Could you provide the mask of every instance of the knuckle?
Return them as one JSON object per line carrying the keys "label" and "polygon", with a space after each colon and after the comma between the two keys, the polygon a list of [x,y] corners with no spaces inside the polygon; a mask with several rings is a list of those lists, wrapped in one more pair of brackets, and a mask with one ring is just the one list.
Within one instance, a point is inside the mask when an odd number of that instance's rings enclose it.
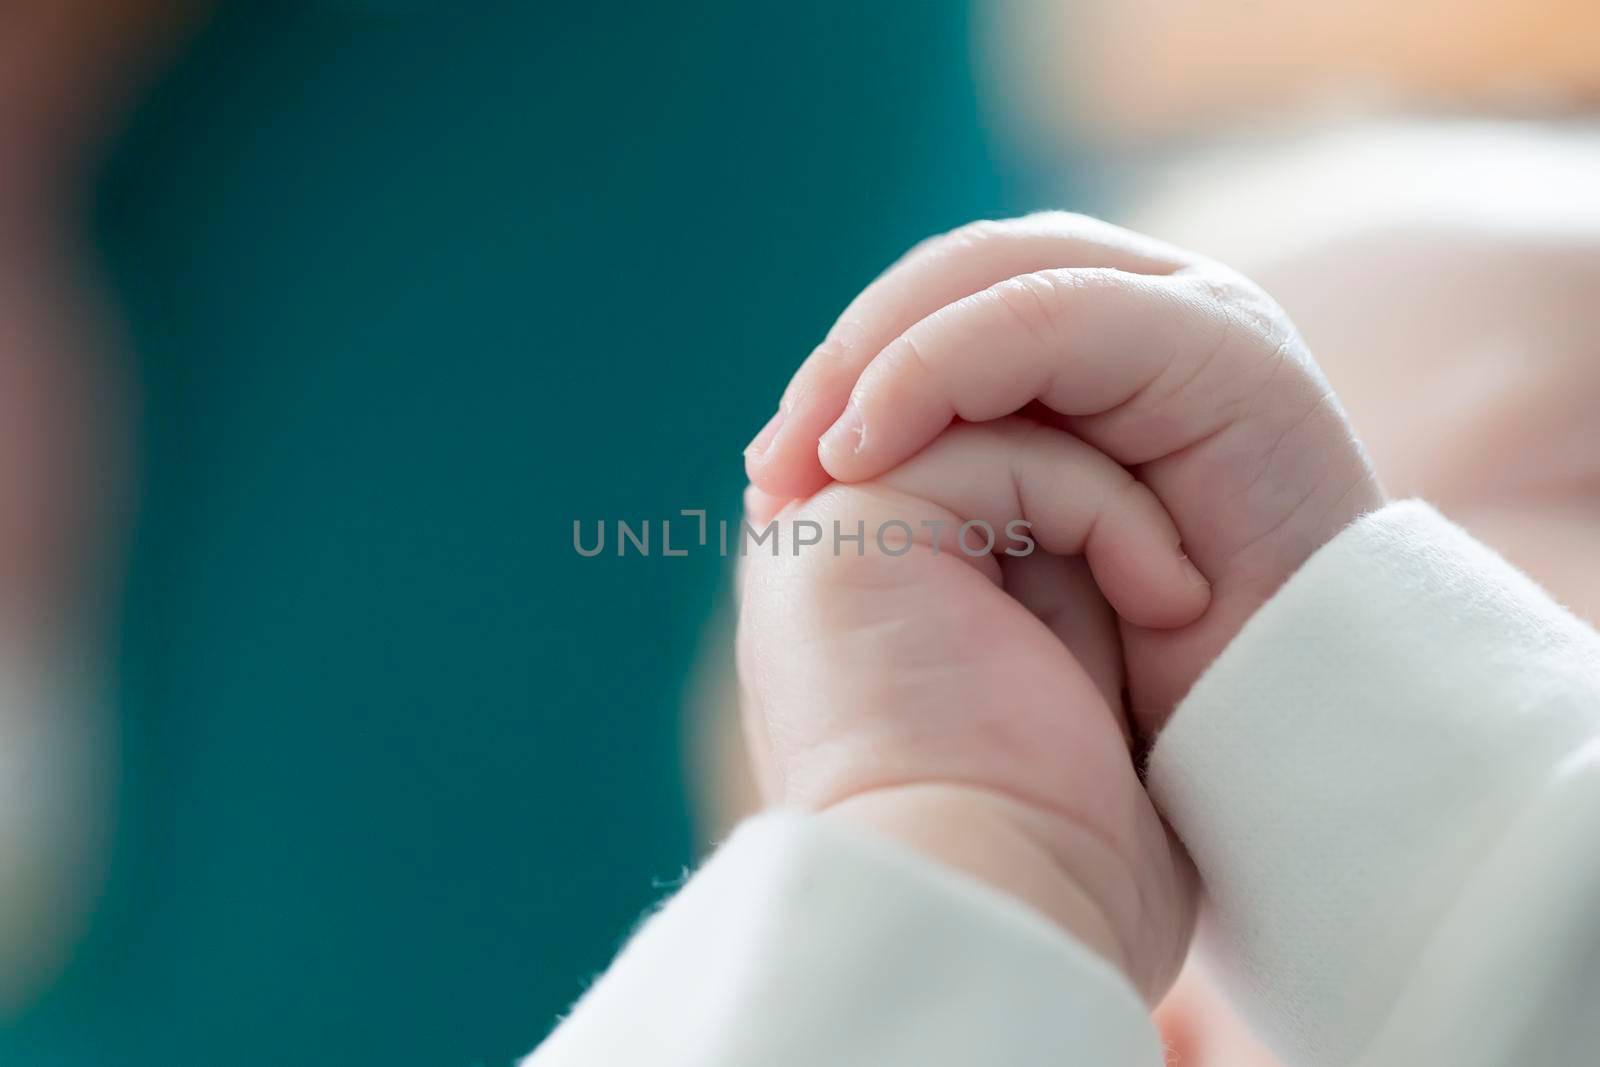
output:
{"label": "knuckle", "polygon": [[794,376],[779,403],[786,410],[791,409],[795,402],[821,385],[850,376],[854,365],[856,346],[851,328],[847,325],[833,329],[825,339],[813,349]]}
{"label": "knuckle", "polygon": [[982,243],[1005,235],[1009,225],[1008,221],[984,218],[971,221],[955,228],[945,236],[954,243]]}
{"label": "knuckle", "polygon": [[1160,503],[1153,490],[1126,470],[1115,473],[1103,499],[1100,511],[1104,515],[1141,511],[1148,508],[1153,504],[1159,508]]}
{"label": "knuckle", "polygon": [[1286,316],[1274,300],[1256,283],[1242,274],[1220,265],[1213,264],[1190,273],[1189,278],[1202,295],[1220,308],[1249,319],[1278,322]]}
{"label": "knuckle", "polygon": [[1080,213],[1058,210],[1047,210],[1016,217],[1000,219],[987,218],[970,221],[943,233],[923,240],[910,250],[904,258],[944,257],[968,254],[975,250],[1002,242],[1041,238],[1074,239],[1106,233],[1117,228],[1102,220]]}
{"label": "knuckle", "polygon": [[1286,313],[1266,291],[1246,276],[1219,265],[1194,273],[1189,280],[1197,296],[1218,324],[1218,335],[1204,363],[1215,368],[1214,378],[1221,386],[1213,391],[1213,400],[1235,420],[1275,409],[1284,397],[1298,396],[1307,378],[1317,376],[1311,356]]}
{"label": "knuckle", "polygon": [[[936,369],[930,361],[923,340],[913,331],[909,331],[893,340],[883,353],[883,374],[892,377],[899,377],[903,374],[908,373],[925,378],[937,377]],[[864,374],[853,398],[860,400],[866,387],[872,384],[872,379]]]}
{"label": "knuckle", "polygon": [[1061,302],[1060,293],[1048,272],[1013,277],[995,285],[991,291],[996,302],[1010,319],[1041,343],[1048,343],[1055,338]]}
{"label": "knuckle", "polygon": [[1275,348],[1289,341],[1295,334],[1287,315],[1272,297],[1256,283],[1243,275],[1219,266],[1191,273],[1187,279],[1192,289],[1214,315],[1226,321],[1232,328],[1234,335],[1249,337]]}
{"label": "knuckle", "polygon": [[1149,239],[1106,220],[1088,214],[1056,210],[1031,215],[1020,221],[1026,225],[1029,233],[1067,243],[1082,243],[1110,248],[1124,248],[1151,243]]}
{"label": "knuckle", "polygon": [[1077,235],[1087,231],[1098,231],[1106,228],[1110,225],[1095,217],[1077,212],[1062,210],[1047,210],[1028,215],[1022,221],[1037,229],[1054,234],[1069,235]]}
{"label": "knuckle", "polygon": [[[785,579],[816,591],[840,588],[851,588],[871,583],[875,572],[877,555],[864,541],[858,553],[853,540],[841,548],[835,539],[839,534],[853,539],[859,531],[869,542],[874,535],[872,491],[864,487],[834,484],[820,491],[782,521],[778,551],[775,555],[763,558],[762,565],[782,574]],[[802,528],[806,531],[805,540],[800,539]]]}
{"label": "knuckle", "polygon": [[830,332],[826,338],[814,348],[807,361],[817,373],[834,373],[849,363],[853,347],[849,334],[836,330]]}
{"label": "knuckle", "polygon": [[940,257],[964,254],[976,248],[990,244],[1008,234],[1007,222],[1001,220],[981,219],[969,222],[922,242],[918,247],[926,255]]}

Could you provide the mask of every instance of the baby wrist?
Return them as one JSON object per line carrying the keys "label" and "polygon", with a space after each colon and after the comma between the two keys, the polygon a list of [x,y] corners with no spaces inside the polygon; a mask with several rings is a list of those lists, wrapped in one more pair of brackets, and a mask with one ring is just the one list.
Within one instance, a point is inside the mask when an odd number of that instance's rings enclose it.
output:
{"label": "baby wrist", "polygon": [[1115,968],[1150,1001],[1158,995],[1166,980],[1152,981],[1139,961],[1131,960],[1125,945],[1129,943],[1090,888],[1107,881],[1093,870],[1074,871],[1073,867],[1095,863],[1092,857],[1063,858],[1026,827],[1036,816],[1022,803],[976,787],[942,783],[899,786],[860,793],[828,806],[822,816],[906,846],[943,866],[975,879],[1039,914]]}

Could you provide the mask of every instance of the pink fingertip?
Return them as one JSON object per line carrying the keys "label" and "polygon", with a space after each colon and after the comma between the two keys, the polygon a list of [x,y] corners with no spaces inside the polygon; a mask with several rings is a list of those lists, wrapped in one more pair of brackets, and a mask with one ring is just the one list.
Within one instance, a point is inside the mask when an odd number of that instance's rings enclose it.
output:
{"label": "pink fingertip", "polygon": [[790,441],[788,434],[783,434],[763,452],[747,452],[745,456],[745,469],[749,481],[764,491],[785,500],[808,497],[832,480],[821,466],[813,448],[803,448],[800,439]]}
{"label": "pink fingertip", "polygon": [[768,421],[744,449],[745,456],[764,454],[782,427],[785,417],[785,411],[780,408]]}
{"label": "pink fingertip", "polygon": [[744,511],[747,519],[756,526],[765,526],[788,503],[784,499],[766,492],[755,485],[746,486],[743,496]]}
{"label": "pink fingertip", "polygon": [[865,428],[859,407],[852,400],[840,416],[819,440],[818,455],[825,467],[832,473],[838,463],[859,455],[865,443]]}

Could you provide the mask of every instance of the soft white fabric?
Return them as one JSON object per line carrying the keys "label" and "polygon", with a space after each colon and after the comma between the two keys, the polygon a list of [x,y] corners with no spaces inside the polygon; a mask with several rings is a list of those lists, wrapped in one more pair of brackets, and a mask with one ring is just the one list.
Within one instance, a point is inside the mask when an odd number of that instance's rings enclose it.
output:
{"label": "soft white fabric", "polygon": [[523,1067],[913,1067],[952,1065],[1159,1067],[1163,1056],[1140,997],[1111,967],[1024,906],[895,844],[843,829],[827,820],[776,812],[747,822],[660,912],[647,921],[612,966]]}
{"label": "soft white fabric", "polygon": [[[1366,517],[1323,548],[1248,625],[1188,696],[1152,752],[1148,783],[1209,882],[1207,937],[1236,997],[1292,1067],[1545,1065],[1596,1061],[1600,993],[1600,639],[1502,561],[1422,505],[1408,502]],[[1056,1067],[1159,1067],[1163,1057],[1140,1000],[1118,974],[1021,905],[895,845],[787,813],[748,822],[637,935],[554,1035],[526,1062],[531,1067],[717,1067],[1049,1065]]]}
{"label": "soft white fabric", "polygon": [[1600,870],[1600,638],[1514,569],[1425,505],[1410,501],[1367,516],[1318,552],[1252,620],[1189,694],[1150,755],[1148,785],[1198,865],[1209,894],[1202,943],[1256,1028],[1293,1065],[1449,1063],[1453,1066],[1595,1062],[1600,1052]]}

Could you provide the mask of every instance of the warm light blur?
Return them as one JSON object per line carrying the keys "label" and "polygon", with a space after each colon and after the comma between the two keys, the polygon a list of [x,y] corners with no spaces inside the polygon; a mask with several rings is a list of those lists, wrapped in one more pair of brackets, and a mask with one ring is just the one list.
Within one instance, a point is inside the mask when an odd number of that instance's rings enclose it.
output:
{"label": "warm light blur", "polygon": [[1386,108],[1444,110],[1460,113],[1580,110],[1600,99],[1600,6],[1586,0],[1351,0],[1282,0],[1009,0],[996,6],[997,63],[1020,82],[1012,90],[1031,109],[1034,125],[1060,136],[1063,117],[1112,141],[1133,144],[1158,136],[1186,140],[1207,129],[1249,121],[1280,122],[1299,111]]}
{"label": "warm light blur", "polygon": [[[1221,259],[1257,279],[1283,305],[1309,342],[1392,496],[1424,496],[1527,572],[1579,615],[1600,620],[1600,577],[1592,558],[1600,533],[1600,442],[1593,414],[1600,405],[1600,314],[1593,296],[1600,281],[1600,5],[1578,0],[1259,3],[1241,0],[1016,0],[994,8],[988,70],[1011,111],[1013,136],[1043,156],[1085,134],[1114,157],[1110,178],[1122,222]],[[1191,965],[1157,1016],[1176,1059],[1200,1067],[1274,1064],[1200,967]]]}
{"label": "warm light blur", "polygon": [[107,809],[115,778],[114,717],[101,700],[102,616],[114,589],[127,458],[126,422],[130,405],[118,367],[119,329],[90,260],[84,217],[92,167],[142,79],[176,41],[196,5],[179,0],[26,0],[0,7],[0,299],[0,1025],[20,1011],[62,967],[86,924],[104,868],[114,813]]}
{"label": "warm light blur", "polygon": [[[1590,0],[983,0],[860,6],[650,5],[597,17],[583,5],[304,4],[206,5],[196,0],[8,0],[0,8],[0,1026],[26,1016],[34,1063],[97,1061],[89,1030],[140,1037],[122,1063],[202,1062],[182,1053],[259,1034],[246,1062],[281,1062],[313,1038],[328,1057],[498,1063],[530,1045],[615,947],[615,937],[694,847],[673,803],[696,791],[702,837],[714,838],[757,802],[742,756],[726,617],[696,646],[711,571],[562,570],[540,555],[538,538],[587,510],[664,512],[737,495],[738,449],[833,312],[910,242],[973,217],[1049,206],[1093,210],[1228,261],[1266,284],[1304,331],[1393,492],[1426,494],[1581,612],[1600,617],[1600,434],[1600,300],[1600,4]],[[1199,971],[1189,971],[1163,1022],[1198,1067],[1264,1058]],[[697,646],[706,662],[689,691],[688,770],[679,777],[671,694]],[[143,580],[125,620],[111,624],[134,573]],[[394,1003],[429,1005],[388,1027]],[[129,513],[144,508],[140,565]],[[132,129],[121,170],[106,161]]]}

